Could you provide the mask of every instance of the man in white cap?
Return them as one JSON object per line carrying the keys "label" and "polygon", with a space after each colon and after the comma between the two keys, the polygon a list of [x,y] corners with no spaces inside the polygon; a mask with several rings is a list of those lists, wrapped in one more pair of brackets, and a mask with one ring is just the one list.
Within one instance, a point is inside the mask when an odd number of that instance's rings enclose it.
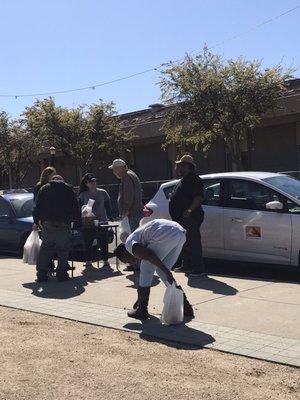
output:
{"label": "man in white cap", "polygon": [[[132,170],[128,169],[125,161],[121,159],[115,159],[109,167],[113,172],[116,177],[121,181],[119,189],[118,204],[119,213],[122,218],[127,217],[130,225],[131,232],[135,231],[139,226],[140,221],[143,215],[142,193],[142,189],[140,181],[138,177]],[[131,271],[138,269],[133,266],[130,265],[124,270]]]}
{"label": "man in white cap", "polygon": [[169,207],[170,214],[173,220],[179,223],[186,231],[186,242],[182,250],[182,266],[174,271],[179,272],[191,273],[190,276],[204,276],[204,265],[202,255],[202,250],[200,228],[204,218],[204,213],[202,207],[203,197],[203,184],[201,179],[195,172],[195,163],[191,155],[183,155],[180,160],[176,161],[176,173],[181,179],[171,196]]}

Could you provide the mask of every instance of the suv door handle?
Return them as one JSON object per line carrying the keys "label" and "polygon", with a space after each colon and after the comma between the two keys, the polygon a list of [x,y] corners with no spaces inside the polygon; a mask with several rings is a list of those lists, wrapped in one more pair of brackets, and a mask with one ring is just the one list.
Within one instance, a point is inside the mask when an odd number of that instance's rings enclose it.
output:
{"label": "suv door handle", "polygon": [[242,219],[238,218],[231,218],[232,223],[233,222],[241,223],[244,221]]}

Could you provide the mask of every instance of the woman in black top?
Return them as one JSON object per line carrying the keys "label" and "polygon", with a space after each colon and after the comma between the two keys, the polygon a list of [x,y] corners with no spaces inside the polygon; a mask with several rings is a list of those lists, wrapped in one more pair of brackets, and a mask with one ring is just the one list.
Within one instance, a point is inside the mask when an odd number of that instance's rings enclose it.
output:
{"label": "woman in black top", "polygon": [[41,187],[48,183],[56,174],[56,171],[54,167],[47,167],[42,171],[39,182],[38,182],[34,188],[33,193],[34,197],[34,201],[35,203],[37,198],[40,188],[41,190]]}

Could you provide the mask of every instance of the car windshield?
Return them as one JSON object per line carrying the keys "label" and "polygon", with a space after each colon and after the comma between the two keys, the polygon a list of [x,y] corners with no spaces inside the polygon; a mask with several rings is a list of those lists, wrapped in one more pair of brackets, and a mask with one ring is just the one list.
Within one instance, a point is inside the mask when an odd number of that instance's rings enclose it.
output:
{"label": "car windshield", "polygon": [[264,181],[270,184],[278,189],[287,193],[295,198],[300,199],[300,181],[294,178],[287,176],[277,176],[275,177],[265,178]]}
{"label": "car windshield", "polygon": [[33,208],[34,204],[33,197],[29,196],[23,197],[24,196],[20,197],[10,198],[9,200],[13,207],[16,213],[18,218],[24,218],[31,217],[32,215]]}

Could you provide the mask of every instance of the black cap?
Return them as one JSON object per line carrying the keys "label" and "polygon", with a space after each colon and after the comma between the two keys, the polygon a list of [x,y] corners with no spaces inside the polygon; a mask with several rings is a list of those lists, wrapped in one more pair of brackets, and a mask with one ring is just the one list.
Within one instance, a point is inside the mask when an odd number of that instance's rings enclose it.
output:
{"label": "black cap", "polygon": [[86,173],[83,178],[86,183],[96,180],[96,177],[91,173]]}

